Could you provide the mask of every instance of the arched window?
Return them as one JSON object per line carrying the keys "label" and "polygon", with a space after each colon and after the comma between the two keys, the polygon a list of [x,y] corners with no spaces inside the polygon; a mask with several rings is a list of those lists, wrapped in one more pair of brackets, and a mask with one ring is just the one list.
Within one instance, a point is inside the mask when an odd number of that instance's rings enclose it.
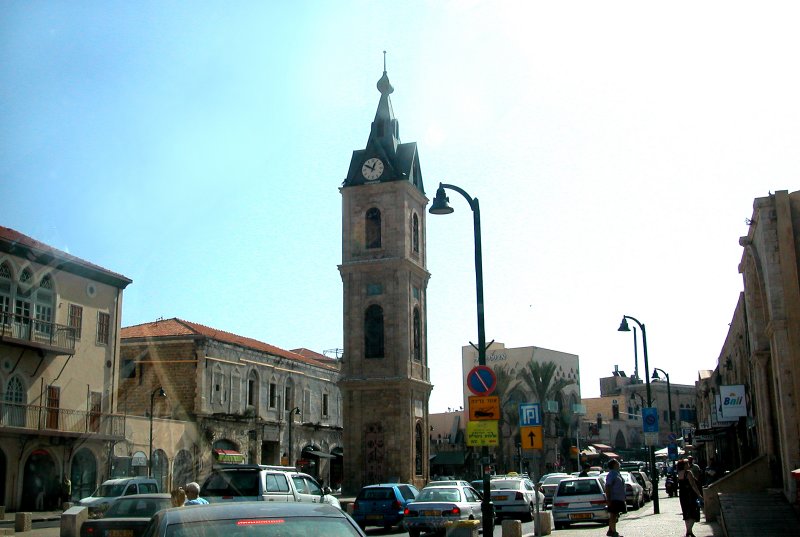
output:
{"label": "arched window", "polygon": [[35,329],[37,333],[44,334],[49,336],[52,332],[52,327],[54,296],[52,279],[49,275],[45,275],[40,281],[39,287],[36,292],[35,305]]}
{"label": "arched window", "polygon": [[412,234],[412,248],[413,252],[418,254],[420,251],[419,223],[419,217],[415,212],[412,216],[411,230]]}
{"label": "arched window", "polygon": [[259,380],[257,372],[255,370],[251,370],[248,376],[247,385],[247,407],[253,407],[257,414],[258,413],[259,399]]}
{"label": "arched window", "polygon": [[31,300],[33,289],[31,284],[33,276],[30,270],[27,268],[20,273],[19,283],[16,292],[14,306],[14,322],[19,326],[20,334],[24,339],[30,337],[30,327],[32,304]]}
{"label": "arched window", "polygon": [[381,248],[381,213],[379,209],[375,208],[371,208],[366,212],[365,221],[365,230],[366,248],[368,249]]}
{"label": "arched window", "polygon": [[418,361],[422,360],[421,359],[421,319],[419,307],[415,307],[413,311],[413,358]]}
{"label": "arched window", "polygon": [[365,349],[364,354],[365,358],[378,358],[384,356],[384,326],[383,311],[380,306],[373,304],[368,307],[365,313],[364,326]]}
{"label": "arched window", "polygon": [[24,384],[17,376],[10,378],[6,386],[3,409],[3,423],[12,426],[25,426],[25,411],[26,397]]}

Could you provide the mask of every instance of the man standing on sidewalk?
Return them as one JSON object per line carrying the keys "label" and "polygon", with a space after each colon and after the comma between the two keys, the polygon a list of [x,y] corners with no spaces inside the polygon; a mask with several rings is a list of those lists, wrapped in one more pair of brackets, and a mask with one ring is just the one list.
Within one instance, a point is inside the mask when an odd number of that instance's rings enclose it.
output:
{"label": "man standing on sidewalk", "polygon": [[616,527],[620,514],[626,512],[626,500],[625,483],[619,471],[620,464],[616,459],[612,459],[608,464],[609,472],[606,477],[605,489],[607,498],[607,509],[609,513],[609,529],[606,535],[609,537],[623,537],[616,531]]}

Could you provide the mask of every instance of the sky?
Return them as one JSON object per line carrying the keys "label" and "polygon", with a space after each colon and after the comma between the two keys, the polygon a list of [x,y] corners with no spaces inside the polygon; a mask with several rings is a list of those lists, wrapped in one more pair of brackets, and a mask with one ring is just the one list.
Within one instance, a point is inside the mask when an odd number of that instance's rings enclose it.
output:
{"label": "sky", "polygon": [[[582,396],[599,396],[599,381],[616,367],[633,372],[633,336],[616,331],[624,314],[646,325],[650,368],[665,369],[675,384],[694,384],[699,370],[715,368],[742,286],[739,237],[747,234],[754,200],[779,190],[795,191],[800,177],[800,72],[798,68],[800,5],[795,2],[651,2],[353,1],[10,1],[0,5],[0,224],[133,279],[124,294],[123,327],[174,316],[291,349],[305,347],[319,352],[342,348],[341,187],[353,150],[364,149],[378,102],[384,50],[402,142],[417,142],[426,195],[432,200],[439,182],[456,184],[480,201],[482,233],[486,337],[511,347],[536,346],[580,355]],[[427,217],[428,353],[432,384],[431,413],[462,406],[461,347],[477,340],[472,211],[462,197],[450,191],[453,215]]]}

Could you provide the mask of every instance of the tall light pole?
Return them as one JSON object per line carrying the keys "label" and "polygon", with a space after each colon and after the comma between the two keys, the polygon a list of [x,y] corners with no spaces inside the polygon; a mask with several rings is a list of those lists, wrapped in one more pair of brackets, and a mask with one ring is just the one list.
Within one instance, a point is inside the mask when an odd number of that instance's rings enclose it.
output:
{"label": "tall light pole", "polygon": [[154,405],[156,394],[160,397],[167,397],[166,393],[161,386],[151,393],[150,402],[149,425],[149,448],[148,471],[148,477],[152,477],[153,463],[153,421]]}
{"label": "tall light pole", "polygon": [[662,369],[658,368],[654,368],[653,371],[652,380],[660,380],[658,373],[659,371],[665,376],[667,384],[668,406],[668,414],[669,418],[670,432],[675,433],[673,418],[671,399],[671,390],[669,374]]}
{"label": "tall light pole", "polygon": [[292,435],[293,419],[294,415],[298,415],[302,412],[299,407],[294,407],[289,411],[288,426],[288,448],[287,452],[290,466],[295,466],[293,459],[293,450]]}
{"label": "tall light pole", "polygon": [[[474,229],[474,250],[476,281],[477,316],[478,332],[478,364],[486,366],[486,348],[484,322],[484,309],[480,213],[478,198],[472,198],[466,191],[455,185],[440,183],[429,211],[433,215],[451,214],[455,210],[449,206],[449,199],[445,193],[445,189],[451,189],[461,194],[467,201],[473,213]],[[487,523],[482,523],[484,537],[489,537],[493,536],[494,520],[493,505],[491,501],[490,484],[490,476],[485,463],[489,456],[488,446],[482,446],[481,451],[483,475],[483,495],[481,504],[482,518]]]}
{"label": "tall light pole", "polygon": [[[629,319],[636,323],[639,327],[642,333],[643,349],[643,359],[645,370],[645,376],[647,401],[648,407],[652,407],[652,396],[650,382],[648,355],[646,339],[646,330],[644,325],[636,319],[630,316],[624,315],[617,331],[630,331],[627,321]],[[655,465],[655,452],[653,444],[649,445],[649,462],[654,491],[653,492],[653,502],[654,514],[659,514],[660,510],[657,490],[658,482],[658,472]]]}

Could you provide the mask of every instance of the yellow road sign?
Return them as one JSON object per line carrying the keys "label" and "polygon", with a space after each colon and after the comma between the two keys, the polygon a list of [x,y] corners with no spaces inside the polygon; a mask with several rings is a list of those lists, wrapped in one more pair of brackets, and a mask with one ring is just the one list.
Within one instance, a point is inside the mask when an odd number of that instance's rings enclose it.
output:
{"label": "yellow road sign", "polygon": [[498,445],[498,421],[469,421],[467,424],[467,446],[494,446]]}
{"label": "yellow road sign", "polygon": [[520,428],[522,449],[543,449],[543,439],[542,426],[524,426]]}
{"label": "yellow road sign", "polygon": [[500,405],[498,396],[471,396],[468,398],[469,416],[469,421],[497,421],[500,417]]}

